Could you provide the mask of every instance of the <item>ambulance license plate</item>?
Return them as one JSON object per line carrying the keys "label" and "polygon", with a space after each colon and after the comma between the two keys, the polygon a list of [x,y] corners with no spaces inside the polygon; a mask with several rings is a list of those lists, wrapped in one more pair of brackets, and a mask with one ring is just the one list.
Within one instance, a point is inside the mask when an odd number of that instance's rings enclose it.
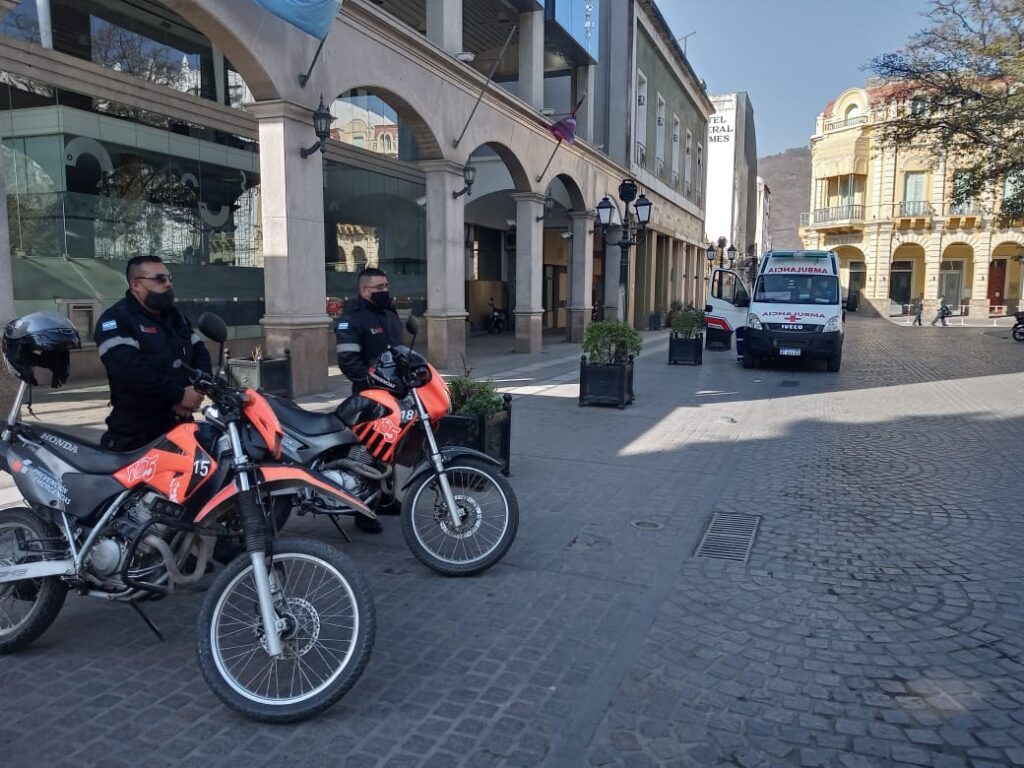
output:
{"label": "ambulance license plate", "polygon": [[800,356],[802,351],[798,348],[788,348],[784,347],[779,349],[780,355],[787,356]]}

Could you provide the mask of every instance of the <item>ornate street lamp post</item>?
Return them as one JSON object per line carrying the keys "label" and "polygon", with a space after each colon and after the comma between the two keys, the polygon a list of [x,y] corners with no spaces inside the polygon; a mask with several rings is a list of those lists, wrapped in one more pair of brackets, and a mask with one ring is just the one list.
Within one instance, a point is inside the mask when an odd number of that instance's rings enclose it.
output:
{"label": "ornate street lamp post", "polygon": [[619,211],[617,204],[606,194],[598,204],[596,210],[603,238],[606,245],[617,244],[620,248],[620,265],[618,307],[617,319],[624,323],[628,317],[626,302],[628,277],[629,248],[642,242],[650,217],[652,205],[648,198],[642,193],[637,196],[638,190],[636,182],[631,179],[624,179],[618,187],[618,196],[623,203],[623,211],[618,213],[622,229],[617,243],[608,243],[608,230],[613,227],[612,215],[613,211]]}

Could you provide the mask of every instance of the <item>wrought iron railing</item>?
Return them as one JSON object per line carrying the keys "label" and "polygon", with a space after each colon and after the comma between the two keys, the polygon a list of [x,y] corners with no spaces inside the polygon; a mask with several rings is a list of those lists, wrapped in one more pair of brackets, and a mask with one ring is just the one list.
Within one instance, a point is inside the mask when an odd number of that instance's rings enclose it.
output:
{"label": "wrought iron railing", "polygon": [[642,168],[647,168],[647,159],[646,146],[640,142],[636,142],[636,163]]}
{"label": "wrought iron railing", "polygon": [[864,220],[864,205],[858,204],[848,204],[834,207],[816,209],[810,213],[802,213],[800,221],[802,226],[817,225],[839,222],[860,221]]}
{"label": "wrought iron railing", "polygon": [[899,216],[925,216],[932,215],[933,211],[931,204],[927,201],[904,201],[899,204]]}
{"label": "wrought iron railing", "polygon": [[843,119],[836,119],[825,121],[824,126],[824,131],[832,131],[864,124],[868,122],[867,116],[861,116]]}

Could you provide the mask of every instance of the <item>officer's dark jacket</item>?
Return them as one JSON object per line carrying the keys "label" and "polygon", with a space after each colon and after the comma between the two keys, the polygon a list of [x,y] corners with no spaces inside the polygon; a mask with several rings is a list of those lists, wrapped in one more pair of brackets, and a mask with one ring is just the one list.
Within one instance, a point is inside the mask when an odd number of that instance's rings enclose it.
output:
{"label": "officer's dark jacket", "polygon": [[178,421],[173,412],[173,406],[181,401],[188,383],[188,374],[182,369],[173,368],[173,362],[179,358],[194,368],[210,372],[211,360],[206,347],[183,314],[176,308],[157,314],[146,311],[137,299],[129,293],[100,316],[94,334],[100,358],[106,368],[110,385],[112,412],[106,421],[110,432],[120,436],[145,438],[142,442],[154,439],[174,426]]}
{"label": "officer's dark jacket", "polygon": [[346,313],[335,323],[338,361],[339,366],[344,374],[352,383],[353,393],[367,387],[366,377],[368,368],[389,345],[398,345],[403,343],[403,327],[395,309],[383,309],[359,297],[355,302],[346,303]]}

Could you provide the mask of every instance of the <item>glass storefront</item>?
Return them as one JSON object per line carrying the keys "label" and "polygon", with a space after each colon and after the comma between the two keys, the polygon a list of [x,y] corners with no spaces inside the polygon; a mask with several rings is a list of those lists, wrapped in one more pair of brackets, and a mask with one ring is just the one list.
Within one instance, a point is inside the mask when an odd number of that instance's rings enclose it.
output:
{"label": "glass storefront", "polygon": [[365,267],[377,267],[388,272],[392,295],[400,312],[410,311],[421,316],[426,309],[426,207],[418,203],[426,194],[425,184],[327,160],[325,164],[325,264],[329,311],[334,314],[342,313],[345,301],[357,297],[356,278],[358,271]]}
{"label": "glass storefront", "polygon": [[0,73],[0,135],[3,139],[7,206],[17,312],[54,308],[54,303],[93,302],[101,308],[124,295],[124,261],[139,253],[155,253],[173,265],[177,290],[186,311],[207,301],[221,304],[236,335],[259,335],[263,304],[258,144],[119,104],[59,89],[7,73]]}

